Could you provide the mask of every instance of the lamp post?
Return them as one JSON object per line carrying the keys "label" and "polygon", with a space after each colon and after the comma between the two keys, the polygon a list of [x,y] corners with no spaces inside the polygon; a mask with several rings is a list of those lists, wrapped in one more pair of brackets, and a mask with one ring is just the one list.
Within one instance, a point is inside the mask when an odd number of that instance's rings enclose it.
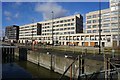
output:
{"label": "lamp post", "polygon": [[101,0],[99,0],[99,54],[101,54]]}
{"label": "lamp post", "polygon": [[34,23],[34,19],[32,19],[33,26],[32,27],[32,44],[33,42],[33,31]]}
{"label": "lamp post", "polygon": [[54,45],[53,36],[53,16],[54,12],[52,10],[52,47]]}
{"label": "lamp post", "polygon": [[32,50],[34,50],[33,38],[33,31],[34,23],[34,19],[32,19],[33,26],[32,27]]}

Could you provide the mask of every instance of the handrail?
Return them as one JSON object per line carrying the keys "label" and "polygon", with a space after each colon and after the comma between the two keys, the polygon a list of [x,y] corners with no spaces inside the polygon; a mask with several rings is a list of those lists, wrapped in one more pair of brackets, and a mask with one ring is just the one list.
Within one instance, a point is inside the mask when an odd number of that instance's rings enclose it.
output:
{"label": "handrail", "polygon": [[62,75],[58,80],[62,80],[62,79],[65,74],[69,69],[75,62],[78,58],[77,56],[76,58],[70,65],[69,67],[68,65],[68,67]]}

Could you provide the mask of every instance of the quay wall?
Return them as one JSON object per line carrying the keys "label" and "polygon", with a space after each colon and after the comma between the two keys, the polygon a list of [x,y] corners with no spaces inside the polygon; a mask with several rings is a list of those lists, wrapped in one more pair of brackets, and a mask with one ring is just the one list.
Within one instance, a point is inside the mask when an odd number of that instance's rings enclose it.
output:
{"label": "quay wall", "polygon": [[[51,66],[52,66],[52,70],[53,68],[54,72],[59,72],[57,73],[63,74],[65,71],[70,65],[74,60],[73,59],[60,56],[52,55],[51,57],[50,53],[43,53],[35,51],[32,51],[28,50],[27,53],[27,60],[31,62],[44,67],[48,69],[51,69]],[[81,66],[84,66],[84,73],[86,74],[95,72],[99,70],[103,65],[104,64],[103,61],[99,61],[88,59],[84,59],[84,65]],[[69,69],[65,75],[70,77],[72,71],[72,76],[73,78],[77,78],[79,73],[79,63],[77,59],[73,65],[72,64],[72,69]],[[14,54],[17,56],[19,56],[18,51],[17,49],[17,52]]]}

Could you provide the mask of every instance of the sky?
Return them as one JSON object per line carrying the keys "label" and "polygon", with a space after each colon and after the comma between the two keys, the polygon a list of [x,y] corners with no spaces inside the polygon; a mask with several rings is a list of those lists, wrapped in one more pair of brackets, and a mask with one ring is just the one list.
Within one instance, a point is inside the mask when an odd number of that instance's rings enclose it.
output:
{"label": "sky", "polygon": [[[46,20],[51,19],[52,11],[54,12],[54,18],[56,18],[60,17],[73,15],[79,13],[84,16],[84,23],[85,21],[85,14],[92,11],[99,10],[99,3],[97,2],[2,2],[2,26],[3,30],[6,26],[14,25],[18,25],[20,26],[26,24],[32,23],[32,22],[34,18],[34,22],[38,22]],[[102,2],[101,5],[101,9],[104,9],[109,8],[109,2]]]}

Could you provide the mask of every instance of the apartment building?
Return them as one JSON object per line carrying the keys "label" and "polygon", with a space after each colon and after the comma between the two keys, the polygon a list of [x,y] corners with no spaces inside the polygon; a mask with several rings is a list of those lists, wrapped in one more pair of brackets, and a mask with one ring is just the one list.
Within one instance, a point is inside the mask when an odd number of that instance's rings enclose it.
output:
{"label": "apartment building", "polygon": [[[19,32],[19,42],[22,43],[28,42],[32,42],[33,39],[33,41],[36,40],[38,39],[39,41],[40,35],[42,34],[41,30],[42,32],[42,25],[38,23],[31,23],[33,24],[28,24],[21,26],[20,25]],[[36,39],[36,38],[37,38],[37,39]]]}
{"label": "apartment building", "polygon": [[[120,17],[119,12],[120,10],[119,9],[120,5],[118,5],[119,3],[112,0],[111,0],[110,4],[110,8],[102,10],[101,9],[101,13],[99,10],[97,11],[90,12],[86,14],[86,33],[99,33],[99,23],[100,17],[98,16],[101,16],[101,25],[100,23],[101,27],[100,25],[101,29],[101,33],[103,33],[100,35],[105,34],[109,34],[105,36],[109,36],[111,37],[107,39],[109,41],[110,40],[112,45],[110,46],[116,46],[120,45],[119,41],[120,41],[118,37],[119,37],[120,27],[120,19],[119,21]],[[104,41],[106,38],[104,36]],[[97,41],[96,43],[98,45],[99,45]],[[102,44],[104,45],[105,43],[103,42]]]}
{"label": "apartment building", "polygon": [[[77,15],[70,16],[59,18],[54,19],[45,21],[43,21],[36,23],[26,25],[20,26],[20,42],[25,42],[25,40],[28,40],[29,41],[33,39],[39,42],[39,41],[44,42],[46,42],[52,44],[52,37],[53,35],[53,40],[56,44],[56,41],[58,44],[58,40],[62,37],[59,37],[57,36],[68,35],[80,33],[83,33],[83,17],[79,14],[75,14]],[[38,32],[39,34],[39,35],[37,34]],[[52,31],[53,29],[53,33]],[[39,28],[41,29],[38,29]]]}
{"label": "apartment building", "polygon": [[18,41],[19,39],[19,26],[15,25],[11,25],[13,26],[7,26],[5,29],[5,37],[6,37],[8,41],[13,42],[14,41]]}

